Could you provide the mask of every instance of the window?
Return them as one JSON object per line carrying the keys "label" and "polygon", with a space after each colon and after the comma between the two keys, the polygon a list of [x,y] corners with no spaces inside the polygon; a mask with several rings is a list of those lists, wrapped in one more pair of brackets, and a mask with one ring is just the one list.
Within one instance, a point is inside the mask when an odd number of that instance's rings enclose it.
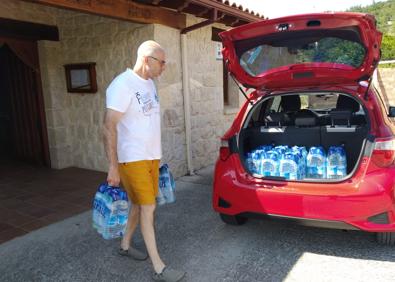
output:
{"label": "window", "polygon": [[[237,85],[234,81],[229,75],[224,62],[222,60],[223,78],[223,102],[226,114],[227,113],[232,113],[232,114],[239,109],[239,90]],[[221,42],[221,38],[217,35],[224,30],[218,28],[212,27],[212,41],[219,42]]]}
{"label": "window", "polygon": [[239,90],[238,86],[231,76],[229,74],[226,68],[225,63],[223,63],[223,97],[224,105],[225,107],[238,109],[239,107]]}

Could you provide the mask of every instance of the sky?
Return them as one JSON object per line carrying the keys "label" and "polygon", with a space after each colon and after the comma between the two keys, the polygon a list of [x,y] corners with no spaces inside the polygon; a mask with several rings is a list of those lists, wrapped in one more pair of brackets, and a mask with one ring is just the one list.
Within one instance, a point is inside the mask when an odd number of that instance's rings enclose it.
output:
{"label": "sky", "polygon": [[297,14],[316,12],[335,11],[343,11],[353,6],[364,6],[369,5],[375,2],[380,2],[385,0],[319,0],[251,0],[229,0],[232,2],[243,5],[243,9],[244,8],[248,7],[249,9],[264,15],[266,19],[266,17],[272,18]]}

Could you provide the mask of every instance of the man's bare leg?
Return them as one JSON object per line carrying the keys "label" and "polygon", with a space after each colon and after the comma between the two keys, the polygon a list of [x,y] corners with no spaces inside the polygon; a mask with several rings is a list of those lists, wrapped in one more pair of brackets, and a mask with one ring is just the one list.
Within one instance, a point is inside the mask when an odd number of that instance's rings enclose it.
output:
{"label": "man's bare leg", "polygon": [[121,244],[121,248],[125,250],[129,249],[132,238],[133,235],[135,231],[140,218],[140,207],[139,205],[135,205],[133,204],[130,210],[126,228],[125,233],[122,239]]}
{"label": "man's bare leg", "polygon": [[141,205],[140,212],[140,222],[141,230],[145,243],[148,253],[153,265],[153,267],[156,273],[161,273],[165,265],[161,259],[158,252],[156,242],[154,227],[154,218],[155,204],[150,205]]}

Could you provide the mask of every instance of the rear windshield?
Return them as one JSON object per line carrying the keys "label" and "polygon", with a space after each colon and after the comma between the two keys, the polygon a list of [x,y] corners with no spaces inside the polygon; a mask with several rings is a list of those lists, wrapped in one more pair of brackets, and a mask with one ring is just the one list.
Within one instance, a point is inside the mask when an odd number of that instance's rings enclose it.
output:
{"label": "rear windshield", "polygon": [[296,32],[288,32],[272,34],[261,37],[235,42],[236,52],[239,57],[240,64],[244,70],[252,76],[259,76],[269,71],[277,71],[295,64],[317,64],[316,66],[347,69],[351,70],[359,67],[363,62],[365,55],[365,49],[361,41],[356,27],[352,28],[327,30],[316,30]]}

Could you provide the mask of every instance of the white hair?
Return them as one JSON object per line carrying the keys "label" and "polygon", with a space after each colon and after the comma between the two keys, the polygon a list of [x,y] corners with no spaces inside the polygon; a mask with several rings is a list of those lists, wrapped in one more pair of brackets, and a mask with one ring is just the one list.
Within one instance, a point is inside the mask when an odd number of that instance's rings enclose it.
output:
{"label": "white hair", "polygon": [[158,51],[164,52],[164,49],[156,42],[152,40],[149,40],[144,42],[138,47],[137,54],[138,58],[141,58],[145,56],[152,56]]}

